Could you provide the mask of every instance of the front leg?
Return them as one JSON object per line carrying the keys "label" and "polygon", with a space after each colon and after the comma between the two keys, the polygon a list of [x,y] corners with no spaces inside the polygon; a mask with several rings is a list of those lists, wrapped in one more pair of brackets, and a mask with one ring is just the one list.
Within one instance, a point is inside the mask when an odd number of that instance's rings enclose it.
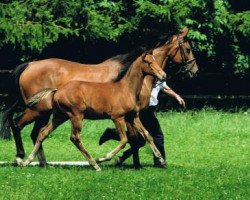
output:
{"label": "front leg", "polygon": [[146,140],[148,142],[150,146],[153,151],[154,155],[158,158],[160,163],[161,163],[162,166],[166,166],[166,164],[163,158],[163,157],[160,152],[155,145],[153,141],[153,139],[149,134],[147,130],[145,129],[140,120],[138,115],[136,115],[136,117],[134,119],[134,127]]}

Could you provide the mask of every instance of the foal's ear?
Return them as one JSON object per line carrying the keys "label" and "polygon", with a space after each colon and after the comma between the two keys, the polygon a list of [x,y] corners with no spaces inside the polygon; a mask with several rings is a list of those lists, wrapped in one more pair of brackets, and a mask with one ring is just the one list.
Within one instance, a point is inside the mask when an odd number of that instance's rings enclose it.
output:
{"label": "foal's ear", "polygon": [[180,34],[183,38],[188,34],[189,30],[187,27],[184,27],[180,32]]}
{"label": "foal's ear", "polygon": [[147,54],[153,55],[153,50],[155,49],[149,49],[151,50],[147,51]]}
{"label": "foal's ear", "polygon": [[145,62],[145,58],[148,53],[148,51],[146,51],[142,54],[142,58],[141,56],[143,62]]}

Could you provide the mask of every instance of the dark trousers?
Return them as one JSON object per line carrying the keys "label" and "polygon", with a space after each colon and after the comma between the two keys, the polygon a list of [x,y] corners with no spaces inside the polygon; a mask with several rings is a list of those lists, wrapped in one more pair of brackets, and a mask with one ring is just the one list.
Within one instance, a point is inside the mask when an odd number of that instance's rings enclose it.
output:
{"label": "dark trousers", "polygon": [[[164,140],[164,136],[158,120],[157,119],[154,112],[155,111],[155,107],[153,106],[151,106],[146,109],[141,110],[139,116],[141,121],[143,125],[148,131],[153,138],[153,140],[156,146],[162,155],[165,161],[165,155]],[[158,158],[157,160],[154,156],[154,163],[157,164]]]}

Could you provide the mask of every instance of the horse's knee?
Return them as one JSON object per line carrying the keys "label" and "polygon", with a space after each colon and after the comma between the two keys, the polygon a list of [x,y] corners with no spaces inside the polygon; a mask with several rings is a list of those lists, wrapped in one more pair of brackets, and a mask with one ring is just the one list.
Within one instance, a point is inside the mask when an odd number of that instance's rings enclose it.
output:
{"label": "horse's knee", "polygon": [[128,141],[128,139],[127,138],[123,138],[122,140],[121,138],[120,145],[121,143],[121,148],[124,148],[126,145]]}
{"label": "horse's knee", "polygon": [[149,133],[146,138],[146,140],[150,143],[154,142],[153,141],[153,139],[151,135],[150,137]]}

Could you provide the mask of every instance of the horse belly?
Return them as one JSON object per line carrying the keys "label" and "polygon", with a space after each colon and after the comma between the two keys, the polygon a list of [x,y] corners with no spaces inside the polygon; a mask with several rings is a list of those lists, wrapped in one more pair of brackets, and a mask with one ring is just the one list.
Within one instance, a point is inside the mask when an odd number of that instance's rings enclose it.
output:
{"label": "horse belly", "polygon": [[96,110],[90,109],[86,109],[86,111],[84,113],[84,117],[85,119],[94,120],[109,119],[110,119],[110,115],[108,113],[102,112],[103,113],[99,112],[94,111]]}

